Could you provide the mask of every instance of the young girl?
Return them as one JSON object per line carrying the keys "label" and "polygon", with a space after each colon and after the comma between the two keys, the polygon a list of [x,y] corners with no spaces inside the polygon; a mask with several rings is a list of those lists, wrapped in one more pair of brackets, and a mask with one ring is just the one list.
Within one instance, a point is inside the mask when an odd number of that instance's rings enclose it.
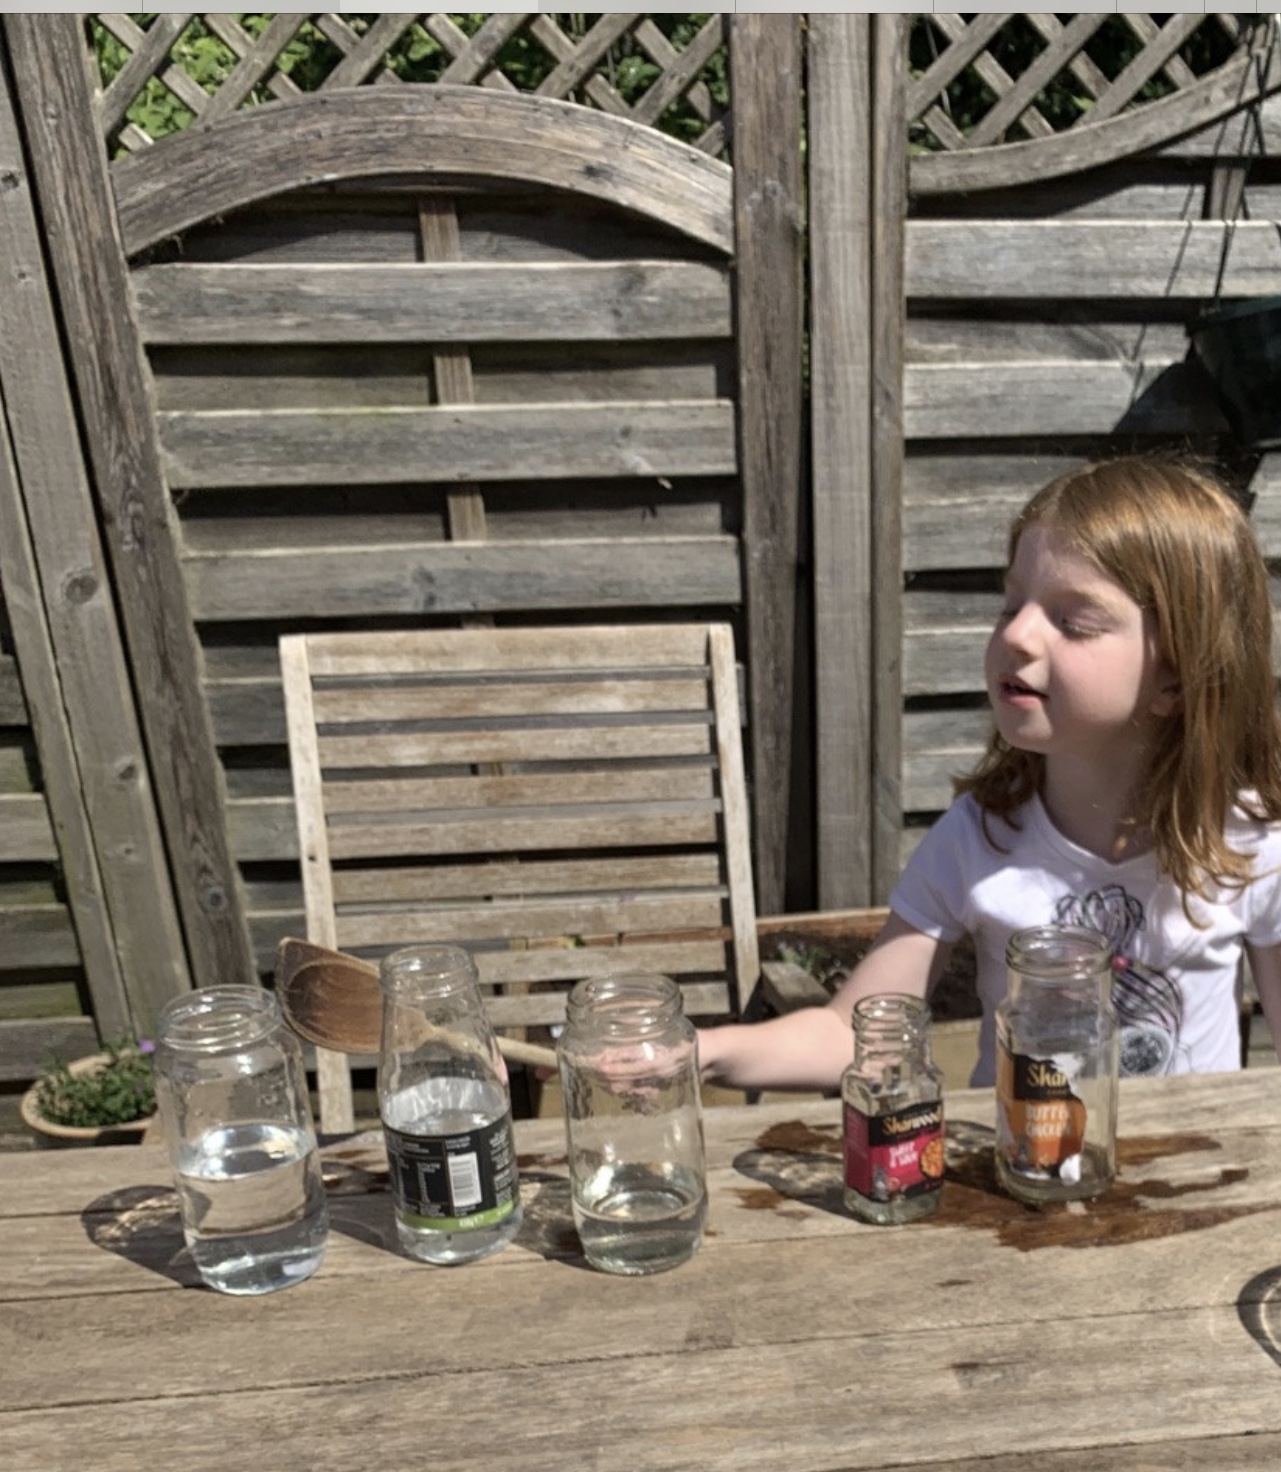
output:
{"label": "young girl", "polygon": [[958,797],[917,848],[889,899],[889,919],[875,944],[829,1003],[761,1023],[705,1029],[698,1040],[704,1078],[738,1088],[835,1089],[852,1053],[851,1014],[856,1000],[876,991],[927,995],[962,932],[974,939],[983,1017],[975,1085],[994,1081],[994,1009],[1005,993],[1005,943],[1017,929],[1063,921],[1104,932],[1115,949],[1113,1002],[1122,1030],[1122,1073],[1210,1071],[1239,1067],[1238,984],[1243,947],[1275,1042],[1281,1045],[1281,733],[1271,659],[1271,610],[1266,570],[1244,513],[1208,472],[1174,458],[1126,457],[1060,477],[1034,496],[1011,526],[1004,604],[987,648],[984,672],[996,728],[976,771],[956,784]]}

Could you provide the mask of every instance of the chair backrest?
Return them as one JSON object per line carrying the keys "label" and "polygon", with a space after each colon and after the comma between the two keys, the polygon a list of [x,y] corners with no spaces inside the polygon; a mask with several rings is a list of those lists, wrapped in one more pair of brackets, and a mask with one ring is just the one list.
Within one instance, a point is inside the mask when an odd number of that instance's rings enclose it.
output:
{"label": "chair backrest", "polygon": [[[309,939],[371,959],[414,942],[460,944],[472,953],[496,1028],[548,1025],[563,1018],[567,987],[580,978],[624,971],[665,973],[677,979],[694,1018],[742,1013],[759,973],[735,654],[728,624],[497,628],[288,635],[279,640]],[[351,1129],[350,1076],[345,1058],[319,1057],[322,1130]]]}

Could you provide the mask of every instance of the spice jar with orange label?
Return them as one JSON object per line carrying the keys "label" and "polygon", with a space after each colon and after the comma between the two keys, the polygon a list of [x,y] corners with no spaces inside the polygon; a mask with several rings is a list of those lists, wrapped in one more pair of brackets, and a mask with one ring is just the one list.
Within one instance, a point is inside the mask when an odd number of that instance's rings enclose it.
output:
{"label": "spice jar with orange label", "polygon": [[939,1206],[944,1173],[944,1133],[941,1071],[931,1062],[928,1007],[920,998],[897,994],[880,994],[862,998],[853,1009],[855,1058],[842,1077],[845,1203],[850,1212],[867,1222],[882,1225],[906,1223],[928,1215]]}
{"label": "spice jar with orange label", "polygon": [[1112,951],[1106,937],[1083,926],[1044,926],[1016,932],[1007,945],[1008,993],[996,1011],[997,1176],[1013,1197],[1034,1204],[1093,1198],[1105,1191],[1115,1177],[1116,1123],[1119,1065],[1119,1033],[1110,1000]]}

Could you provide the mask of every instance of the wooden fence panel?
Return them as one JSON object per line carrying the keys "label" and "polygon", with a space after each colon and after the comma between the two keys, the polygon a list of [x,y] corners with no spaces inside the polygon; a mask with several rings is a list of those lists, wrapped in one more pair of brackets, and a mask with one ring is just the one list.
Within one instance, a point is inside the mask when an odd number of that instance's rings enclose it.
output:
{"label": "wooden fence panel", "polygon": [[[781,905],[790,756],[796,544],[775,536],[798,518],[800,385],[799,68],[789,63],[784,130],[743,110],[740,153],[769,175],[743,218],[763,202],[744,261],[736,260],[733,174],[715,158],[725,135],[698,73],[729,27],[718,17],[680,54],[645,17],[603,21],[577,51],[547,17],[498,18],[461,42],[439,16],[429,23],[457,52],[445,81],[490,86],[367,87],[406,20],[358,36],[335,16],[320,23],[347,58],[313,100],[268,65],[289,28],[275,25],[252,46],[230,17],[201,17],[242,59],[216,102],[192,89],[166,51],[182,29],[164,17],[144,31],[128,16],[101,16],[134,57],[92,108],[76,76],[79,20],[28,16],[12,24],[52,232],[98,484],[197,979],[270,967],[276,938],[297,925],[296,842],[283,733],[276,638],[297,627],[464,621],[715,616],[735,623],[750,696],[749,744],[758,730],[758,857]],[[646,104],[623,106],[590,67],[614,34],[632,36],[665,72]],[[500,35],[524,28],[561,57],[544,97],[516,96],[491,68]],[[201,116],[200,127],[144,145],[124,110],[152,75]],[[771,56],[798,54],[792,18],[743,27],[736,90],[771,89]],[[750,372],[740,362],[739,274],[786,259],[795,299],[750,319]],[[695,149],[638,126],[680,96],[709,124]],[[255,84],[291,101],[288,109],[236,108]],[[605,113],[572,108],[550,96],[580,82]],[[89,133],[96,127],[118,152],[105,170]],[[751,392],[758,404],[745,446],[739,397]],[[797,412],[780,419],[765,401],[785,391]]]}

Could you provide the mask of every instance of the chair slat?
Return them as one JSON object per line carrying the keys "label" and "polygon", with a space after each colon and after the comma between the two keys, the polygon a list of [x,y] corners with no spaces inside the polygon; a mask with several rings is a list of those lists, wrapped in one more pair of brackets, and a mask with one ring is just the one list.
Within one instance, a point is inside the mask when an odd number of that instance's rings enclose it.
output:
{"label": "chair slat", "polygon": [[711,763],[693,765],[556,771],[423,779],[412,774],[401,779],[329,780],[324,786],[324,808],[331,819],[348,814],[369,814],[478,807],[497,808],[551,804],[572,800],[584,802],[711,799],[714,789]]}
{"label": "chair slat", "polygon": [[689,678],[668,680],[595,679],[570,683],[532,679],[517,683],[436,683],[390,686],[378,684],[315,690],[313,698],[317,724],[326,729],[350,723],[374,723],[439,719],[446,709],[451,720],[528,715],[538,716],[706,711],[708,702],[704,678],[693,672]]}
{"label": "chair slat", "polygon": [[711,929],[722,924],[722,901],[716,896],[640,897],[628,900],[505,902],[481,905],[424,908],[382,906],[374,910],[338,913],[337,926],[342,948],[358,948],[390,943],[432,943],[472,945],[484,941],[560,937],[568,950],[581,937],[642,932]]}
{"label": "chair slat", "polygon": [[589,810],[530,816],[505,813],[477,822],[411,821],[370,825],[335,826],[329,830],[329,849],[334,860],[459,853],[543,852],[560,849],[578,850],[617,847],[651,847],[684,844],[716,844],[720,830],[718,813],[709,805],[700,811],[689,805],[669,805],[670,811],[645,810],[595,815]]}
{"label": "chair slat", "polygon": [[685,722],[671,725],[566,725],[505,730],[481,729],[453,732],[413,732],[320,737],[318,744],[322,769],[354,770],[388,767],[447,765],[460,762],[497,763],[562,759],[636,758],[654,755],[693,756],[705,754],[712,748],[708,725]]}
{"label": "chair slat", "polygon": [[560,670],[698,667],[707,662],[707,625],[628,625],[620,631],[620,626],[389,631],[379,633],[375,645],[364,636],[314,634],[308,637],[309,659],[313,677],[383,674],[429,674],[447,671]]}
{"label": "chair slat", "polygon": [[593,896],[603,891],[646,890],[661,892],[685,888],[714,889],[719,896],[726,893],[718,854],[710,851],[689,853],[515,861],[489,860],[478,863],[334,870],[332,877],[332,892],[337,906],[374,902],[420,902],[515,895]]}
{"label": "chair slat", "polygon": [[[486,1008],[494,1027],[550,1026],[564,1021],[566,1008],[566,992],[561,991],[486,997]],[[685,1013],[692,1018],[709,1018],[724,1016],[729,1006],[729,989],[724,982],[681,983]],[[628,967],[629,970],[653,973],[656,967]]]}

